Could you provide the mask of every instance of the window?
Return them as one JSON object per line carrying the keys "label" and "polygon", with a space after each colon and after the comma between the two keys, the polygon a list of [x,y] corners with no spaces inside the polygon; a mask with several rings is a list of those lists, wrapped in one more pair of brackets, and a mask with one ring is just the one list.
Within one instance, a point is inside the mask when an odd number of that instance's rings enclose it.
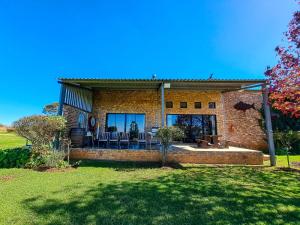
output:
{"label": "window", "polygon": [[217,128],[216,115],[201,115],[181,114],[168,114],[167,117],[167,125],[168,127],[175,126],[180,128],[184,131],[185,135],[185,142],[193,142],[198,138],[202,138],[204,134],[205,135],[217,135]]}
{"label": "window", "polygon": [[209,102],[208,106],[209,106],[210,109],[215,109],[216,107],[216,103],[214,102]]}
{"label": "window", "polygon": [[135,133],[144,132],[145,132],[145,115],[143,114],[134,114],[114,113],[109,113],[108,115],[107,113],[106,126],[106,131],[109,132],[127,132],[129,133],[135,131]]}
{"label": "window", "polygon": [[180,102],[180,108],[187,108],[187,102]]}
{"label": "window", "polygon": [[173,108],[173,102],[172,101],[168,101],[167,103],[166,101],[166,108]]}
{"label": "window", "polygon": [[77,122],[79,128],[86,128],[86,118],[84,114],[83,113],[79,113],[78,117]]}
{"label": "window", "polygon": [[194,108],[195,107],[197,109],[201,109],[201,102],[195,102]]}

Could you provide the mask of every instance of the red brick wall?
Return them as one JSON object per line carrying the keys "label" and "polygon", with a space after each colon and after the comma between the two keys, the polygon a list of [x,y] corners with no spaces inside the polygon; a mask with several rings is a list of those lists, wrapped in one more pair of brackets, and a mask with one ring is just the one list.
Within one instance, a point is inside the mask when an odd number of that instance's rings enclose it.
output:
{"label": "red brick wall", "polygon": [[[261,128],[259,124],[259,119],[262,117],[258,111],[262,106],[262,96],[261,92],[255,91],[245,91],[243,92],[228,92],[223,94],[225,122],[225,126],[226,128],[224,134],[227,140],[231,141],[231,145],[244,147],[252,149],[258,149],[262,150],[267,148],[267,144],[265,140],[265,134]],[[241,101],[248,104],[254,104],[256,109],[249,109],[245,111],[237,110],[234,107],[234,105]]]}
{"label": "red brick wall", "polygon": [[[263,165],[263,153],[256,151],[248,151],[240,152],[225,150],[217,150],[213,151],[205,150],[200,151],[173,151],[168,154],[167,159],[169,162],[182,163],[209,164],[232,164],[255,165]],[[75,159],[88,159],[99,160],[122,161],[147,162],[161,162],[161,153],[156,150],[140,150],[136,151],[130,150],[104,150],[72,149],[70,154],[70,158]]]}

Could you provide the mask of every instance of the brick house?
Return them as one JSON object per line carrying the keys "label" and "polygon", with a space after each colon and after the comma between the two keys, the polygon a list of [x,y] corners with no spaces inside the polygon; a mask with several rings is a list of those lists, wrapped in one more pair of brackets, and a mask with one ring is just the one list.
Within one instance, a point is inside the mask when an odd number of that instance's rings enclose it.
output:
{"label": "brick house", "polygon": [[[249,149],[262,150],[267,149],[266,136],[260,125],[261,115],[259,111],[263,103],[263,91],[257,87],[264,86],[265,80],[213,79],[206,80],[192,79],[80,79],[60,78],[61,89],[59,113],[64,115],[68,121],[67,125],[69,129],[76,128],[85,124],[89,124],[92,117],[95,132],[109,132],[113,131],[122,132],[128,132],[134,122],[140,132],[148,133],[154,128],[164,126],[179,126],[184,129],[186,136],[184,142],[191,143],[201,136],[207,134],[219,136],[221,140],[229,141],[232,146],[244,147]],[[239,108],[239,104],[243,106]]]}

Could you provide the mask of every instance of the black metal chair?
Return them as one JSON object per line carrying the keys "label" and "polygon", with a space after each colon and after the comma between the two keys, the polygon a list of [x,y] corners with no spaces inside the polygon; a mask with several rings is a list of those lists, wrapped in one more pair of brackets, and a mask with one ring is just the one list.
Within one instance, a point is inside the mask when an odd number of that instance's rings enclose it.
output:
{"label": "black metal chair", "polygon": [[127,148],[129,149],[129,137],[128,133],[124,132],[122,132],[119,137],[119,148],[121,148],[121,144],[123,143],[127,144]]}
{"label": "black metal chair", "polygon": [[102,132],[100,133],[99,133],[97,141],[98,141],[98,149],[100,146],[100,142],[106,143],[105,144],[106,149],[109,143],[109,139],[110,133],[108,132]]}
{"label": "black metal chair", "polygon": [[110,135],[109,141],[109,145],[112,143],[114,143],[118,145],[119,148],[119,133],[117,132],[111,132]]}
{"label": "black metal chair", "polygon": [[147,144],[146,135],[144,132],[140,133],[138,135],[138,143],[140,147],[140,143],[141,144],[145,145],[145,149],[147,149]]}

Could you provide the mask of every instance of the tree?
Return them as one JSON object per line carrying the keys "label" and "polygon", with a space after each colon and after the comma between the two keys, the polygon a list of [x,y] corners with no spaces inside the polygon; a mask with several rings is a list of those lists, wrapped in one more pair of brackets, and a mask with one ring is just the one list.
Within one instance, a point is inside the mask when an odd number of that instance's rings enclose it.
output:
{"label": "tree", "polygon": [[268,68],[265,73],[269,86],[270,95],[269,96],[270,104],[271,102],[273,108],[280,110],[284,114],[296,118],[300,118],[300,67],[299,63],[300,51],[300,12],[298,11],[294,13],[293,18],[290,22],[288,27],[288,31],[285,32],[286,44],[283,46],[278,46],[275,50],[279,58],[278,64],[271,68]]}
{"label": "tree", "polygon": [[156,134],[157,136],[160,140],[162,144],[162,165],[164,166],[167,160],[167,154],[172,141],[173,140],[180,140],[185,136],[183,131],[179,128],[175,127],[162,127],[164,128],[159,128],[157,134]]}
{"label": "tree", "polygon": [[57,102],[55,102],[44,106],[42,113],[43,111],[43,114],[48,115],[57,115],[58,111],[59,103]]}

